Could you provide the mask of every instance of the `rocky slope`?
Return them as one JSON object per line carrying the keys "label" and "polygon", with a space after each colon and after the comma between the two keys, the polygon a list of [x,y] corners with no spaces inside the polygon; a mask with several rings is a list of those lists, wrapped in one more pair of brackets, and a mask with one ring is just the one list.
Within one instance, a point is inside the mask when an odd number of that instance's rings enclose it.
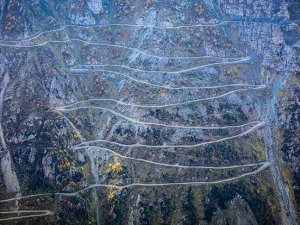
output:
{"label": "rocky slope", "polygon": [[70,0],[62,2],[54,0],[27,1],[1,0],[0,5],[0,141],[1,145],[0,198],[0,223],[7,224],[232,224],[297,224],[300,198],[299,191],[299,34],[300,4],[296,1],[263,0],[259,1],[204,0],[200,1],[122,1]]}

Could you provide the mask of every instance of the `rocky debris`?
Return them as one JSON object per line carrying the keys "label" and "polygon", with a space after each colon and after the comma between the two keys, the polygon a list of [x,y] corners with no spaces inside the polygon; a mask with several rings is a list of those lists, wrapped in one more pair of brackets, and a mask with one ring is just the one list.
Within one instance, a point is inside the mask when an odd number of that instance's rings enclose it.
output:
{"label": "rocky debris", "polygon": [[78,163],[84,164],[85,162],[85,158],[83,154],[79,152],[77,156],[77,159]]}
{"label": "rocky debris", "polygon": [[101,12],[102,8],[102,0],[87,0],[87,3],[90,10],[95,14],[99,14]]}
{"label": "rocky debris", "polygon": [[230,201],[229,206],[228,208],[224,210],[218,209],[218,210],[212,219],[212,223],[216,225],[230,224],[249,225],[258,225],[258,222],[257,222],[253,213],[249,206],[240,195],[237,195],[234,199]]}
{"label": "rocky debris", "polygon": [[53,181],[54,181],[55,177],[55,164],[53,162],[53,156],[51,153],[43,157],[42,162],[43,169],[45,178],[50,180]]}

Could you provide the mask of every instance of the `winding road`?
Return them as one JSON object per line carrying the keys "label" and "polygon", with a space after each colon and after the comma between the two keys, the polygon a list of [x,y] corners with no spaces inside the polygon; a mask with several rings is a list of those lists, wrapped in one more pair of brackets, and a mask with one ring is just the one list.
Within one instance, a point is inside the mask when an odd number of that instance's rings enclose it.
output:
{"label": "winding road", "polygon": [[156,162],[149,160],[127,156],[122,155],[115,151],[108,148],[105,148],[97,146],[82,146],[80,147],[74,147],[72,148],[76,150],[83,149],[97,149],[102,151],[106,151],[112,153],[112,154],[124,159],[132,160],[161,166],[170,167],[180,168],[189,169],[209,169],[220,170],[229,169],[246,167],[250,167],[255,166],[262,165],[266,164],[266,162],[262,162],[249,164],[245,164],[228,166],[189,166],[177,164],[172,164],[162,163]]}
{"label": "winding road", "polygon": [[[0,46],[4,47],[17,48],[29,48],[40,47],[44,46],[48,44],[63,43],[70,43],[75,41],[83,43],[88,45],[101,46],[126,49],[135,52],[137,52],[148,57],[153,58],[168,60],[196,59],[209,58],[216,58],[218,57],[204,56],[194,56],[172,57],[167,57],[155,55],[146,52],[137,48],[130,47],[116,44],[111,44],[92,42],[76,38],[70,38],[66,40],[51,40],[43,42],[44,43],[29,45],[20,45],[14,44],[0,43]],[[188,69],[184,70],[174,71],[170,71],[166,73],[178,73],[187,72],[209,66],[227,64],[240,63],[244,63],[250,60],[252,58],[249,56],[245,57],[235,58],[228,58],[231,59],[235,59],[234,61],[228,62],[213,63]],[[149,71],[137,69],[135,69],[128,67],[128,69],[131,69],[140,72],[159,72],[157,71]],[[123,66],[124,69],[127,66]],[[120,65],[114,65],[117,66],[122,66]],[[223,58],[221,59],[225,59],[227,58]]]}
{"label": "winding road", "polygon": [[[238,89],[224,94],[212,97],[170,104],[160,105],[142,105],[126,103],[115,99],[92,99],[75,103],[65,106],[61,106],[54,109],[61,115],[80,136],[80,140],[84,140],[79,131],[74,125],[62,112],[67,111],[90,108],[105,110],[115,115],[132,122],[144,125],[151,125],[174,128],[193,129],[222,129],[243,127],[249,125],[254,125],[253,127],[239,134],[224,138],[192,145],[145,145],[137,143],[135,144],[125,144],[104,140],[82,141],[79,145],[72,147],[76,150],[89,148],[93,148],[109,152],[122,158],[161,166],[191,169],[214,169],[218,170],[227,169],[260,166],[258,169],[230,178],[212,181],[161,183],[135,183],[124,185],[102,184],[94,184],[76,192],[70,193],[51,193],[37,194],[25,196],[18,196],[14,198],[0,200],[1,203],[14,201],[27,198],[38,197],[49,195],[74,196],[82,192],[98,187],[123,189],[124,188],[130,188],[139,186],[144,187],[151,187],[183,185],[198,185],[217,184],[227,182],[231,182],[244,177],[257,174],[270,166],[270,161],[250,164],[226,166],[215,167],[209,166],[188,166],[176,164],[168,164],[122,155],[110,149],[96,146],[91,146],[88,144],[103,143],[107,143],[125,147],[165,148],[172,148],[177,147],[188,148],[211,144],[236,138],[241,137],[250,133],[265,125],[265,121],[256,121],[241,125],[233,126],[214,127],[194,126],[182,126],[142,122],[125,116],[110,109],[103,107],[85,106],[69,108],[76,105],[93,101],[109,101],[121,105],[144,108],[160,108],[187,104],[216,99],[241,91],[256,90],[267,87],[264,85],[251,85],[251,88]],[[250,22],[255,23],[264,23],[260,21],[234,21],[229,20],[212,24],[203,24],[176,26],[159,26],[145,25],[123,24],[114,24],[87,26],[67,25],[57,29],[42,32],[30,38],[14,41],[5,41],[0,44],[2,47],[25,48],[31,48],[44,46],[48,44],[59,43],[67,43],[75,41],[90,45],[103,46],[127,49],[152,58],[168,60],[176,60],[199,59],[210,58],[214,59],[231,60],[227,61],[212,63],[195,67],[173,71],[157,71],[137,69],[122,65],[76,65],[83,68],[70,69],[70,72],[83,72],[96,71],[107,72],[117,74],[136,82],[156,87],[172,90],[195,89],[209,89],[233,86],[249,86],[245,84],[222,85],[209,87],[171,87],[152,84],[129,76],[119,72],[107,70],[99,70],[89,67],[106,67],[104,66],[116,67],[133,71],[147,73],[164,73],[171,74],[184,73],[211,66],[244,63],[248,62],[252,59],[250,56],[237,58],[231,58],[211,56],[173,57],[166,57],[150,54],[137,48],[113,44],[104,44],[82,40],[83,39],[72,38],[65,40],[51,40],[38,44],[26,45],[26,42],[32,41],[46,34],[64,30],[69,27],[82,28],[95,28],[113,26],[162,29],[176,29],[220,26],[225,24],[241,22],[246,23]],[[53,215],[53,212],[49,210],[13,210],[15,211],[0,212],[0,214],[29,214],[0,219],[0,221],[12,220],[33,217],[37,217]],[[0,138],[3,139],[3,133]]]}
{"label": "winding road", "polygon": [[200,101],[204,101],[211,100],[227,96],[233,94],[237,92],[255,90],[263,89],[267,86],[265,85],[256,85],[255,87],[240,89],[235,90],[219,95],[211,97],[198,99],[185,101],[176,103],[173,103],[161,105],[143,105],[128,103],[120,101],[116,99],[106,98],[92,99],[80,101],[65,106],[57,107],[56,108],[56,109],[61,110],[69,110],[73,109],[74,110],[80,108],[80,107],[69,108],[69,107],[78,105],[78,104],[91,102],[95,101],[96,102],[113,102],[117,104],[131,107],[146,108],[162,108],[176,106],[183,105],[200,102]]}
{"label": "winding road", "polygon": [[37,217],[41,217],[45,216],[54,215],[54,213],[52,211],[48,210],[13,210],[15,211],[0,212],[0,216],[2,214],[18,214],[16,215],[23,214],[27,214],[29,215],[17,216],[5,218],[0,218],[0,221],[6,221],[19,219],[30,218]]}
{"label": "winding road", "polygon": [[45,31],[41,32],[38,34],[30,38],[21,39],[19,40],[0,40],[2,41],[11,42],[9,43],[16,42],[31,41],[40,37],[45,34],[61,31],[63,31],[70,27],[77,28],[84,28],[82,29],[109,27],[132,27],[136,28],[165,29],[171,29],[169,30],[176,29],[190,28],[209,27],[215,27],[224,25],[232,23],[251,23],[259,23],[266,24],[283,25],[294,24],[299,21],[281,22],[282,23],[271,21],[247,20],[223,20],[225,21],[220,21],[213,23],[200,24],[169,26],[163,26],[144,24],[138,24],[116,23],[107,24],[89,25],[74,25],[76,24],[65,25],[59,28]]}
{"label": "winding road", "polygon": [[[190,72],[196,70],[212,66],[216,66],[230,64],[240,64],[250,62],[253,58],[253,56],[245,56],[247,57],[242,57],[236,60],[233,60],[231,61],[211,63],[193,67],[186,69],[176,70],[172,71],[160,70],[148,70],[133,68],[128,66],[115,64],[105,64],[101,65],[93,64],[95,65],[85,64],[80,64],[76,66],[78,67],[84,68],[103,67],[116,67],[126,69],[137,72],[148,73],[157,74],[155,73],[162,74],[174,74]],[[152,55],[151,55],[151,57],[157,57]],[[161,57],[165,59],[167,58],[165,57]]]}
{"label": "winding road", "polygon": [[[57,110],[62,112],[78,110],[83,109],[96,109],[103,110],[109,112],[114,115],[136,124],[146,125],[151,126],[157,126],[170,128],[187,129],[203,129],[208,130],[217,129],[232,128],[241,127],[245,125],[227,126],[212,127],[202,126],[191,126],[173,125],[160,123],[150,122],[145,122],[141,121],[122,115],[122,114],[108,108],[104,107],[86,106],[87,107],[81,106],[83,107],[78,107],[67,109],[69,108],[54,108]],[[253,122],[249,122],[249,124],[257,123],[257,121]]]}
{"label": "winding road", "polygon": [[174,87],[163,85],[161,85],[150,83],[146,81],[134,78],[123,73],[122,73],[115,71],[110,70],[92,69],[82,69],[73,68],[69,69],[69,72],[77,74],[91,72],[103,72],[115,74],[129,79],[135,82],[163,89],[172,90],[176,90],[195,89],[214,89],[226,87],[230,87],[245,86],[254,87],[259,85],[243,84],[229,84],[225,85],[207,86],[188,86],[178,87]]}
{"label": "winding road", "polygon": [[125,185],[102,184],[95,184],[87,186],[87,187],[75,192],[69,193],[60,193],[62,192],[49,193],[37,194],[6,199],[2,200],[0,200],[0,203],[8,202],[18,200],[35,197],[39,197],[52,195],[73,196],[74,196],[80,193],[93,188],[102,187],[111,188],[109,187],[116,188],[120,188],[120,189],[133,187],[138,186],[151,187],[162,186],[183,185],[198,185],[213,184],[217,184],[225,182],[233,181],[246,176],[258,174],[260,172],[264,170],[270,166],[270,162],[265,162],[262,166],[255,170],[235,177],[214,181],[198,182],[181,182],[175,183],[177,182],[171,183],[136,183]]}
{"label": "winding road", "polygon": [[[35,194],[33,195],[23,196],[2,200],[0,200],[0,203],[9,202],[28,198],[54,195],[65,196],[75,196],[82,192],[92,189],[101,187],[108,188],[113,188],[120,189],[136,187],[140,186],[141,187],[152,187],[182,185],[198,185],[217,184],[221,183],[234,181],[241,178],[252,175],[255,175],[264,170],[270,166],[270,162],[264,162],[261,167],[251,172],[246,173],[235,177],[214,181],[199,182],[165,183],[136,183],[125,185],[100,184],[94,184],[80,190],[76,192],[70,193],[58,193],[60,192],[54,193]],[[22,216],[18,216],[6,218],[1,218],[0,221],[5,221],[25,218],[45,216],[53,215],[54,213],[49,210],[16,210],[12,211],[0,212],[0,214],[10,214],[29,213],[33,213],[33,214]]]}
{"label": "winding road", "polygon": [[251,86],[255,87],[260,85],[242,84],[229,84],[225,85],[207,86],[208,87],[202,86],[190,86],[176,87],[172,87],[164,85],[154,84],[147,81],[141,80],[142,79],[137,79],[126,74],[115,71],[110,70],[90,69],[69,69],[69,72],[77,74],[92,72],[103,72],[110,73],[114,74],[119,75],[133,81],[137,83],[143,84],[154,87],[159,88],[170,90],[176,90],[195,89],[214,89],[226,87],[236,87],[241,86],[239,87],[247,86]]}
{"label": "winding road", "polygon": [[135,147],[154,148],[180,148],[178,147],[185,148],[191,148],[220,142],[244,136],[252,132],[265,125],[265,123],[263,122],[259,122],[259,123],[247,130],[239,134],[228,137],[223,138],[216,140],[204,142],[196,144],[188,145],[146,145],[137,143],[133,144],[124,144],[116,142],[105,140],[98,140],[86,141],[79,143],[81,144],[76,145],[76,147],[84,145],[94,144],[98,142],[101,143],[101,142],[106,143],[113,144],[124,147]]}

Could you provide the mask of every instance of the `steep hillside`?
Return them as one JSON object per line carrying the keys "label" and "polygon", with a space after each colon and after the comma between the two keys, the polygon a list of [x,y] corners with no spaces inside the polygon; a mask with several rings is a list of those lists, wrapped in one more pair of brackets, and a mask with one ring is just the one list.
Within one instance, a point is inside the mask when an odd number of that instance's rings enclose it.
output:
{"label": "steep hillside", "polygon": [[42,224],[185,224],[221,225],[278,224],[295,225],[299,223],[300,204],[299,139],[299,78],[300,4],[295,0],[242,0],[162,1],[104,0],[43,0],[33,1],[0,0],[0,188],[0,224]]}

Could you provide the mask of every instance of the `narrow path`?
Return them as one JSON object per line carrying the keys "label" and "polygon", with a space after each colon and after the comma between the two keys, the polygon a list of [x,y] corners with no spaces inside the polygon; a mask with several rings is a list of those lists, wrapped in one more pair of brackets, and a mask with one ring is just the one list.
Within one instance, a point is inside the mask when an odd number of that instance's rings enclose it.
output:
{"label": "narrow path", "polygon": [[70,27],[77,28],[84,28],[82,29],[90,28],[94,28],[111,27],[115,26],[116,27],[129,27],[140,28],[161,29],[168,29],[170,30],[188,28],[209,27],[215,27],[224,25],[232,23],[256,23],[269,24],[280,25],[287,24],[285,25],[291,24],[298,21],[285,22],[281,23],[271,21],[245,20],[226,20],[221,22],[202,24],[185,25],[173,26],[159,26],[155,25],[137,24],[130,24],[124,23],[120,24],[116,23],[110,24],[88,25],[89,26],[79,25],[71,25],[73,24],[63,26],[59,28],[42,32],[30,38],[8,41],[10,40],[0,40],[0,41],[13,42],[31,41],[38,38],[43,35],[49,33],[51,33],[65,30],[65,29]]}
{"label": "narrow path", "polygon": [[163,85],[161,85],[150,83],[146,81],[138,79],[135,78],[120,72],[110,70],[94,69],[82,69],[72,68],[68,71],[72,73],[77,73],[77,74],[81,73],[92,72],[96,71],[97,72],[104,72],[111,73],[122,76],[131,80],[135,82],[163,89],[172,90],[182,90],[189,89],[187,90],[194,89],[214,89],[226,87],[241,87],[243,86],[248,87],[246,86],[252,87],[256,87],[260,85],[242,84],[231,84],[225,85],[207,86],[188,86],[178,87],[174,87]]}
{"label": "narrow path", "polygon": [[252,132],[265,125],[265,123],[263,122],[259,122],[258,124],[243,132],[239,134],[224,138],[219,139],[217,140],[209,141],[191,145],[146,145],[137,143],[133,144],[124,144],[116,142],[105,140],[100,140],[102,139],[89,141],[82,142],[79,144],[74,147],[79,147],[79,146],[92,144],[99,143],[105,143],[112,144],[123,147],[135,147],[154,148],[180,148],[178,147],[185,148],[191,148],[220,142],[244,136]]}
{"label": "narrow path", "polygon": [[30,213],[29,215],[19,216],[12,217],[6,218],[0,218],[0,221],[6,221],[20,219],[36,217],[48,216],[49,215],[54,215],[54,213],[52,211],[48,210],[14,210],[16,211],[12,211],[0,212],[0,214],[19,214],[17,215],[24,213]]}
{"label": "narrow path", "polygon": [[[84,68],[99,67],[117,67],[126,69],[138,72],[148,73],[157,74],[155,73],[162,74],[175,74],[188,72],[196,70],[207,67],[220,65],[233,64],[238,64],[250,62],[252,59],[252,57],[250,56],[245,56],[247,57],[243,57],[237,60],[227,61],[229,62],[224,62],[212,63],[198,66],[180,70],[169,71],[161,70],[148,70],[138,69],[123,65],[111,64],[96,65],[81,64],[76,66]],[[156,58],[157,56],[150,55],[152,56],[150,57],[154,57]],[[149,57],[151,56],[149,55],[148,55]]]}
{"label": "narrow path", "polygon": [[228,166],[188,166],[177,164],[173,164],[161,163],[149,160],[127,156],[122,155],[115,151],[108,148],[105,148],[97,146],[84,146],[80,147],[76,147],[72,148],[75,150],[86,149],[90,148],[93,149],[93,148],[99,150],[109,152],[121,158],[136,161],[143,162],[156,165],[168,167],[182,168],[189,169],[209,169],[220,170],[238,168],[247,167],[251,167],[261,165],[263,165],[267,162],[262,162],[249,164],[245,164]]}
{"label": "narrow path", "polygon": [[57,192],[53,193],[33,194],[35,195],[22,196],[8,199],[0,200],[0,203],[7,202],[24,199],[28,198],[45,196],[50,195],[74,196],[75,196],[82,192],[86,191],[90,189],[99,187],[112,188],[120,188],[118,189],[129,188],[138,186],[149,187],[163,186],[184,185],[199,185],[212,184],[216,184],[233,181],[250,175],[254,175],[264,170],[270,166],[270,162],[265,162],[261,167],[256,170],[247,173],[234,177],[215,181],[197,182],[191,182],[160,183],[149,183],[151,184],[143,183],[136,183],[125,185],[102,184],[94,184],[75,192],[69,193],[63,193]]}
{"label": "narrow path", "polygon": [[151,184],[143,183],[136,183],[125,185],[102,185],[104,184],[91,185],[81,190],[74,193],[66,193],[63,195],[69,196],[73,196],[83,191],[85,191],[92,188],[100,187],[104,187],[121,188],[119,189],[135,187],[139,186],[146,187],[168,186],[179,185],[196,185],[213,184],[217,184],[236,180],[250,175],[254,175],[264,170],[270,166],[270,162],[266,162],[265,164],[256,170],[251,172],[246,173],[235,177],[214,181],[198,182],[184,182],[164,183],[149,183]]}
{"label": "narrow path", "polygon": [[[234,181],[241,178],[252,175],[255,175],[264,170],[270,166],[270,162],[264,162],[261,167],[256,170],[234,177],[221,180],[214,181],[198,182],[194,182],[160,183],[149,183],[151,184],[143,183],[136,183],[125,185],[115,185],[97,184],[91,185],[87,187],[76,192],[70,193],[48,193],[23,196],[2,200],[0,200],[1,203],[20,200],[28,198],[45,196],[49,195],[70,196],[75,196],[82,192],[92,189],[101,187],[108,188],[115,188],[120,189],[138,187],[138,186],[145,187],[171,186],[178,185],[197,185],[216,184]],[[0,212],[0,214],[4,214],[35,213],[33,214],[13,217],[2,219],[0,221],[4,221],[20,219],[26,218],[46,216],[55,214],[49,210],[16,210],[13,211]]]}
{"label": "narrow path", "polygon": [[71,127],[76,133],[77,134],[79,135],[80,140],[84,140],[84,138],[83,138],[81,133],[80,132],[72,122],[61,112],[59,110],[53,109],[53,111],[54,111],[63,117]]}
{"label": "narrow path", "polygon": [[[190,56],[176,57],[165,57],[151,54],[137,48],[130,47],[116,44],[108,44],[93,42],[91,42],[76,38],[69,38],[71,39],[63,40],[53,40],[42,42],[44,43],[29,45],[22,45],[12,44],[0,43],[0,46],[4,47],[19,48],[31,48],[40,47],[44,46],[48,44],[63,43],[67,43],[75,41],[83,43],[88,45],[103,46],[126,49],[131,51],[141,53],[139,54],[144,55],[151,58],[156,58],[162,60],[170,60],[191,59],[198,59],[210,57],[211,56],[194,56],[188,57]],[[236,59],[231,62],[232,63],[228,62],[209,64],[205,66],[194,67],[196,68],[188,70],[182,70],[186,72],[187,72],[191,70],[194,70],[198,68],[202,68],[207,66],[210,65],[218,65],[236,63],[242,63],[250,60],[250,57],[241,57],[239,58],[234,58],[232,59]],[[144,71],[142,70],[134,69],[137,71]],[[174,72],[168,72],[171,73],[175,73],[176,71]],[[222,58],[225,59],[227,58]],[[233,58],[228,58],[231,59]]]}
{"label": "narrow path", "polygon": [[[114,115],[124,119],[133,123],[138,124],[150,126],[157,126],[169,128],[188,129],[195,129],[212,130],[216,129],[235,128],[245,126],[243,125],[217,127],[197,126],[192,126],[172,125],[160,123],[150,122],[145,122],[134,119],[123,115],[110,109],[103,107],[95,107],[89,106],[91,107],[79,107],[68,109],[56,108],[56,110],[64,112],[69,111],[71,111],[83,109],[98,109],[102,110],[107,111]],[[259,121],[255,121],[253,122],[249,122],[249,124],[257,123]]]}
{"label": "narrow path", "polygon": [[73,109],[79,108],[80,107],[69,108],[69,107],[78,105],[78,104],[91,102],[95,101],[96,102],[113,102],[120,105],[132,107],[145,108],[163,108],[167,107],[176,106],[194,103],[202,101],[212,100],[216,98],[219,98],[227,96],[237,92],[255,90],[263,89],[267,86],[265,85],[257,85],[259,86],[248,88],[239,89],[224,93],[224,94],[206,98],[191,100],[184,101],[182,102],[174,103],[159,105],[144,105],[128,103],[122,101],[116,100],[118,99],[104,98],[90,99],[76,102],[68,105],[57,107],[56,109],[60,110]]}

